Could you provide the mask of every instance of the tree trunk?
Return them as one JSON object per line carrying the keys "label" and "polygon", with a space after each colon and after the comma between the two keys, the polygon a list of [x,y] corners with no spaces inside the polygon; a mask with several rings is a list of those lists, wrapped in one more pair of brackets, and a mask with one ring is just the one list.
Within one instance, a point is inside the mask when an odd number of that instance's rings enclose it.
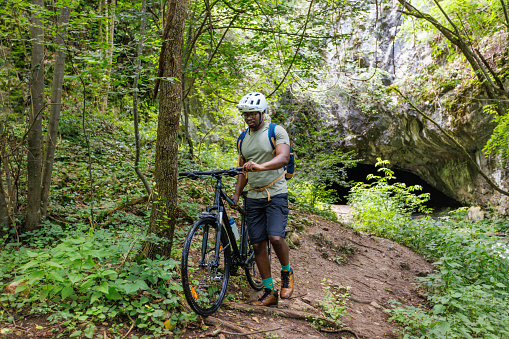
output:
{"label": "tree trunk", "polygon": [[110,0],[109,6],[106,0],[105,3],[105,7],[108,14],[108,21],[106,31],[106,41],[107,45],[106,54],[107,67],[105,71],[105,79],[106,83],[104,84],[105,92],[103,93],[102,104],[102,112],[106,111],[108,103],[108,96],[111,86],[110,78],[112,69],[112,60],[114,44],[114,31],[116,16],[116,0]]}
{"label": "tree trunk", "polygon": [[[190,135],[189,130],[189,114],[190,112],[189,95],[188,98],[184,100],[183,104],[184,118],[184,129],[185,137],[189,147],[189,153],[192,158],[194,155],[193,142]],[[185,76],[183,76],[182,87],[182,91],[186,90],[185,89]]]}
{"label": "tree trunk", "polygon": [[[3,163],[2,154],[0,150],[0,240],[6,233],[10,225],[9,218],[9,211],[7,203],[7,200],[5,192],[3,183],[2,166]],[[3,122],[0,121],[0,137],[1,137],[3,126]],[[7,173],[8,168],[5,172]]]}
{"label": "tree trunk", "polygon": [[140,79],[141,71],[141,58],[143,50],[143,41],[145,34],[145,17],[146,9],[147,5],[146,0],[142,0],[141,24],[140,27],[140,36],[138,44],[137,52],[136,75],[134,81],[133,105],[134,125],[135,133],[136,151],[135,164],[134,168],[136,173],[144,185],[148,195],[151,196],[151,190],[149,185],[145,177],[139,168],[140,150],[139,125],[138,102],[138,80]]}
{"label": "tree trunk", "polygon": [[184,26],[187,2],[183,0],[168,0],[166,23],[163,35],[163,43],[160,58],[160,67],[163,67],[163,79],[171,77],[179,80],[170,81],[162,80],[161,87],[156,148],[155,168],[154,172],[155,186],[148,234],[154,234],[162,241],[158,244],[148,242],[144,244],[143,253],[147,258],[154,258],[158,254],[165,257],[170,257],[177,212],[178,131],[180,115],[182,107],[182,88],[180,83],[182,76],[182,53]]}
{"label": "tree trunk", "polygon": [[65,6],[61,9],[60,24],[60,31],[57,37],[57,45],[61,47],[56,52],[52,90],[50,114],[48,125],[48,130],[45,142],[46,147],[43,159],[42,182],[42,192],[41,197],[42,205],[41,216],[43,220],[46,218],[49,196],[49,192],[51,181],[54,158],[58,134],[58,130],[60,115],[63,80],[64,76],[66,55],[65,51],[66,27],[69,21],[70,15],[70,8]]}
{"label": "tree trunk", "polygon": [[32,58],[31,65],[32,69],[31,90],[31,107],[28,120],[30,130],[27,139],[28,146],[27,167],[28,184],[27,207],[27,211],[25,223],[25,230],[28,231],[36,229],[40,221],[41,203],[41,150],[42,128],[42,111],[44,107],[44,32],[40,17],[39,11],[43,12],[44,0],[32,0],[31,27],[31,42]]}

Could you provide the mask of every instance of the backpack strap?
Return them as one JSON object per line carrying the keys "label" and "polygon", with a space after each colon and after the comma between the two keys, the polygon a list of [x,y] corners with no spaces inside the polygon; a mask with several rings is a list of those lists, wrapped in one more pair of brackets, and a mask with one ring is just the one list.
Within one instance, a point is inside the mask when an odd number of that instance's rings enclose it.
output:
{"label": "backpack strap", "polygon": [[278,124],[272,123],[270,123],[268,133],[269,141],[273,150],[273,156],[275,156],[276,140],[275,129],[277,125]]}
{"label": "backpack strap", "polygon": [[249,127],[239,135],[237,142],[237,149],[240,156],[242,156],[242,150],[241,152],[242,143],[249,128]]}

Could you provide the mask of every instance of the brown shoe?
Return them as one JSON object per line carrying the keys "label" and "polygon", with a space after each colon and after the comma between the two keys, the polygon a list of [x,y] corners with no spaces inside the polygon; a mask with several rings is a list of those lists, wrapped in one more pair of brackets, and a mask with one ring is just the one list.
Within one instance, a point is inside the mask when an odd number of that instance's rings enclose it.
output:
{"label": "brown shoe", "polygon": [[281,293],[280,295],[281,299],[289,299],[293,292],[294,278],[293,268],[291,270],[287,272],[281,271],[281,280],[282,282]]}
{"label": "brown shoe", "polygon": [[258,306],[277,307],[278,305],[278,291],[265,288],[265,291],[263,295],[259,299],[255,301],[250,303],[250,305],[254,306]]}

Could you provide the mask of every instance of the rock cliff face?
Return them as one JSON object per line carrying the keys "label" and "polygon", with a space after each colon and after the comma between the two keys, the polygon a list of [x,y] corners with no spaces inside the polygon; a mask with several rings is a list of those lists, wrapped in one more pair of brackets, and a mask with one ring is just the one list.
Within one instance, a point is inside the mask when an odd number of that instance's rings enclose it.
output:
{"label": "rock cliff face", "polygon": [[[356,38],[356,42],[350,45],[349,53],[356,55],[360,65],[376,65],[387,72],[381,80],[384,86],[396,85],[410,95],[410,100],[464,146],[484,172],[498,185],[506,191],[509,187],[509,166],[506,160],[486,158],[482,151],[493,130],[492,115],[483,112],[483,106],[491,103],[479,87],[471,84],[472,77],[468,65],[455,64],[446,66],[440,65],[443,75],[437,74],[437,65],[441,61],[432,58],[429,43],[415,37],[409,39],[399,38],[394,42],[401,18],[394,5],[375,14],[374,9],[369,16],[373,22],[378,16],[378,24],[347,25]],[[502,214],[509,215],[509,198],[494,191],[477,172],[457,146],[433,124],[425,119],[394,93],[391,93],[389,104],[380,102],[375,110],[365,111],[359,98],[352,100],[339,95],[329,105],[332,114],[327,122],[338,138],[336,146],[343,151],[355,150],[366,164],[374,164],[377,157],[389,160],[394,167],[412,172],[445,194],[461,202],[493,207]],[[435,89],[426,95],[422,95],[422,88]],[[436,86],[429,86],[433,81],[441,84]]]}

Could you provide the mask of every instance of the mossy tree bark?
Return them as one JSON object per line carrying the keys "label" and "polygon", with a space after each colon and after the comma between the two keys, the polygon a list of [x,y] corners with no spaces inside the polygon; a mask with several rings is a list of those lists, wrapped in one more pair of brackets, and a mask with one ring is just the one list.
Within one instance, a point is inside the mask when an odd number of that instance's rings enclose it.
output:
{"label": "mossy tree bark", "polygon": [[167,13],[159,65],[162,77],[159,109],[154,176],[155,186],[153,192],[151,214],[148,235],[155,234],[160,241],[158,243],[147,241],[143,247],[143,254],[148,258],[155,258],[157,254],[167,258],[171,252],[174,230],[176,224],[177,208],[178,135],[180,114],[182,107],[182,51],[185,19],[187,2],[183,0],[169,0],[167,6]]}
{"label": "mossy tree bark", "polygon": [[39,225],[41,214],[41,170],[42,166],[41,159],[42,119],[41,113],[44,108],[44,31],[40,16],[40,12],[44,10],[44,0],[32,0],[31,27],[31,45],[32,59],[31,63],[32,73],[30,92],[31,96],[31,108],[28,114],[29,131],[27,139],[28,146],[27,159],[28,192],[27,199],[27,211],[25,223],[25,231],[35,230]]}

